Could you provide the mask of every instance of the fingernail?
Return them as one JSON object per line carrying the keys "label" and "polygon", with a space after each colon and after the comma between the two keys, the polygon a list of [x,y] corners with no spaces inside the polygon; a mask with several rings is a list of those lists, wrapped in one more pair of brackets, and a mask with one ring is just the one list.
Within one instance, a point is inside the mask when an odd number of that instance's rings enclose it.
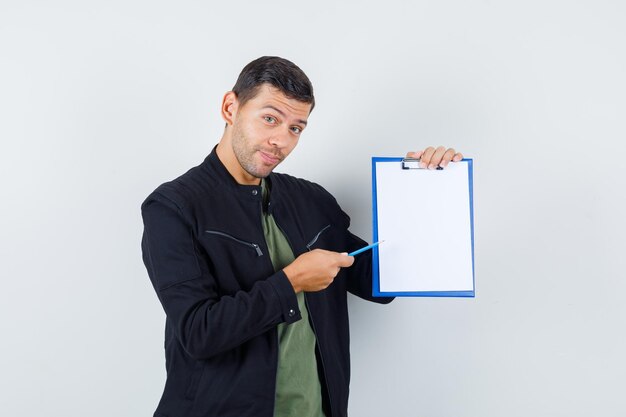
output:
{"label": "fingernail", "polygon": [[431,170],[436,168],[437,167],[433,164],[430,164],[428,167],[428,169],[432,169]]}

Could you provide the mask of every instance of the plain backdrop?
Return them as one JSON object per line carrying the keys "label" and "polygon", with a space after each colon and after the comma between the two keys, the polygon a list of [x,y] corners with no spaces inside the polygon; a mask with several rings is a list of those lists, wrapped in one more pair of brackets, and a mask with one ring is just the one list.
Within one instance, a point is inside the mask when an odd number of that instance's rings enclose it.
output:
{"label": "plain backdrop", "polygon": [[[0,276],[0,413],[4,416],[150,416],[160,398],[165,378],[163,346],[164,315],[141,260],[141,201],[155,188],[201,162],[221,136],[220,101],[246,63],[262,55],[279,55],[294,61],[311,77],[318,102],[299,145],[279,170],[323,184],[352,217],[352,231],[371,240],[370,156],[396,156],[431,145],[453,146],[475,161],[476,299],[399,299],[385,307],[350,298],[352,369],[350,412],[352,416],[498,417],[503,416],[626,416],[626,306],[623,301],[626,290],[626,172],[626,4],[622,1],[298,1],[238,2],[180,1],[0,1]],[[417,231],[429,219],[415,218],[406,227]]]}

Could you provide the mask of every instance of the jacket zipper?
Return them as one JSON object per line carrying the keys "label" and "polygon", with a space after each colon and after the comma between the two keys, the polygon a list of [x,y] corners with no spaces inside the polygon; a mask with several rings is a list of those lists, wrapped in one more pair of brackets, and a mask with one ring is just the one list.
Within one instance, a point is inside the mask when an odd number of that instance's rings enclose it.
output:
{"label": "jacket zipper", "polygon": [[[329,404],[330,410],[329,409],[330,415],[325,417],[332,417],[333,412],[332,411],[333,405],[332,398],[328,382],[326,368],[324,361],[323,356],[321,349],[317,340],[317,333],[316,328],[314,322],[313,316],[310,310],[306,292],[304,294],[305,307],[306,306],[312,329],[315,335],[316,340],[316,344],[318,347],[320,359],[322,366],[323,375],[326,387],[326,391],[328,395]],[[330,225],[326,225],[321,231],[317,233],[313,240],[306,245],[308,251],[311,251],[310,247],[317,241],[319,237],[324,231],[330,227]],[[285,237],[287,241],[293,252],[293,246],[287,235],[274,217],[274,220],[279,229]]]}
{"label": "jacket zipper", "polygon": [[231,235],[222,232],[210,230],[205,230],[205,233],[210,234],[221,236],[225,237],[242,244],[253,248],[256,250],[257,256],[262,256],[263,254],[258,244],[247,242],[234,237]]}
{"label": "jacket zipper", "polygon": [[[276,392],[278,372],[279,350],[278,328],[275,327],[276,332],[276,336],[277,348],[275,352],[275,365],[276,363],[275,369],[273,393],[274,393],[272,403],[272,413],[274,413],[276,405]],[[263,202],[259,203],[260,209],[260,220],[261,230],[264,230],[263,221],[263,217],[265,214],[263,207]],[[268,202],[266,212],[269,215],[271,215],[270,208],[271,202]],[[270,263],[272,266],[272,270],[274,270],[273,263],[270,258]],[[283,231],[279,226],[279,230]],[[288,240],[289,245],[291,245]]]}
{"label": "jacket zipper", "polygon": [[306,306],[310,320],[313,331],[316,336],[316,344],[318,348],[320,359],[322,366],[322,370],[324,374],[324,379],[326,387],[326,391],[328,395],[329,405],[329,411],[330,415],[325,417],[332,417],[333,411],[333,405],[331,391],[328,382],[326,368],[322,352],[318,342],[317,341],[317,333],[314,321],[313,316],[309,307],[309,304],[307,300],[307,295],[308,294],[304,293],[305,306]]}
{"label": "jacket zipper", "polygon": [[319,238],[321,234],[329,228],[330,228],[330,224],[329,224],[319,231],[315,237],[306,245],[307,250],[310,251],[311,251],[311,246],[315,244]]}

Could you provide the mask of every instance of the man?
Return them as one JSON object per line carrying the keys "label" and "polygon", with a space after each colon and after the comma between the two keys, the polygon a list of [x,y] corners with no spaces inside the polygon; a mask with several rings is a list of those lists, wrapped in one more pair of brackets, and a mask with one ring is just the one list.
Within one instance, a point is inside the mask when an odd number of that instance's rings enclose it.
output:
{"label": "man", "polygon": [[[317,184],[272,171],[296,146],[315,103],[311,83],[295,64],[279,57],[262,57],[245,66],[233,89],[224,95],[221,110],[226,126],[222,139],[203,163],[174,180],[158,187],[143,203],[144,234],[142,239],[143,259],[166,316],[165,346],[167,377],[163,395],[154,415],[173,417],[196,416],[271,417],[346,416],[350,370],[347,291],[372,302],[387,303],[392,299],[371,297],[371,251],[354,258],[346,254],[367,244],[349,232],[349,219],[332,196]],[[463,158],[452,149],[439,148],[410,154],[431,169]]]}

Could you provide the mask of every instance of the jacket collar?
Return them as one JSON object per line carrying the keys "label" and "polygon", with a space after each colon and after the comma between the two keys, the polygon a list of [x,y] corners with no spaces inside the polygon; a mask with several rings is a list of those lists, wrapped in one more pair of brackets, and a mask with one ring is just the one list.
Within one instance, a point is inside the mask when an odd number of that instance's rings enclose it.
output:
{"label": "jacket collar", "polygon": [[[223,186],[230,190],[242,198],[262,202],[262,189],[261,185],[244,185],[237,183],[219,158],[216,151],[217,145],[216,145],[205,159],[201,165],[204,171],[219,182]],[[269,174],[271,179],[273,174]]]}

